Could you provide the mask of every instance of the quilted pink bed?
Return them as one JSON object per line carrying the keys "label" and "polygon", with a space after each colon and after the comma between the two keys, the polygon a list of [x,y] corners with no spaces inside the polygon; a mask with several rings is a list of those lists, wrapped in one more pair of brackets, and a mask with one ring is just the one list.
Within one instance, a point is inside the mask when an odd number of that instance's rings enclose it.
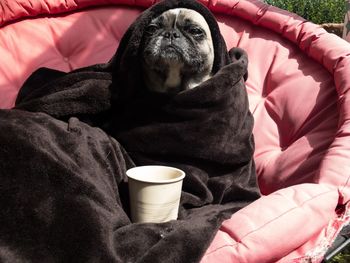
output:
{"label": "quilted pink bed", "polygon": [[[250,109],[255,119],[254,133],[256,145],[255,158],[258,180],[263,197],[233,215],[230,219],[225,221],[202,259],[202,263],[225,262],[321,262],[326,251],[342,227],[350,221],[349,205],[350,193],[349,181],[350,177],[350,44],[338,37],[328,33],[318,26],[304,20],[296,15],[278,9],[256,0],[202,0],[216,16],[228,47],[238,46],[246,50],[249,56],[249,76],[246,84],[249,96]],[[142,10],[156,2],[152,0],[14,0],[0,2],[0,108],[12,108],[19,89],[27,77],[37,68],[46,67],[67,71],[89,65],[108,61],[117,48],[121,36]]]}

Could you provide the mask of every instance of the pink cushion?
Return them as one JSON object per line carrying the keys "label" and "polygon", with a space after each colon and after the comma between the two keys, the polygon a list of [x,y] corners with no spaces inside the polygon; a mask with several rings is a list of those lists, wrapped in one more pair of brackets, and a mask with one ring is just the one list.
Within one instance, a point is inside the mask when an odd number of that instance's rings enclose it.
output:
{"label": "pink cushion", "polygon": [[[331,187],[309,184],[305,184],[287,188],[267,196],[263,197],[234,215],[229,220],[225,221],[215,239],[202,260],[202,263],[217,262],[274,262],[284,257],[299,244],[303,244],[319,232],[322,227],[327,224],[335,215],[335,207],[329,200],[336,200],[337,194]],[[320,209],[320,203],[326,204]],[[305,220],[310,218],[314,220]]]}
{"label": "pink cushion", "polygon": [[[304,259],[320,260],[326,248],[344,223],[349,221],[344,212],[341,218],[334,212],[338,204],[344,204],[349,201],[350,141],[349,131],[350,107],[350,77],[348,73],[350,68],[349,43],[296,16],[266,5],[256,0],[208,0],[203,2],[217,15],[220,26],[229,47],[238,46],[247,50],[250,60],[247,87],[251,109],[255,118],[254,132],[256,143],[255,157],[259,184],[265,196],[237,213],[223,224],[204,257],[202,262],[298,262]],[[33,70],[44,66],[67,71],[92,64],[106,62],[116,50],[118,42],[128,26],[140,12],[140,8],[152,4],[153,0],[77,0],[73,1],[59,0],[14,0],[0,6],[5,11],[0,14],[0,52],[2,59],[0,67],[0,108],[9,108],[13,106],[18,90]],[[81,9],[99,5],[99,8]]]}

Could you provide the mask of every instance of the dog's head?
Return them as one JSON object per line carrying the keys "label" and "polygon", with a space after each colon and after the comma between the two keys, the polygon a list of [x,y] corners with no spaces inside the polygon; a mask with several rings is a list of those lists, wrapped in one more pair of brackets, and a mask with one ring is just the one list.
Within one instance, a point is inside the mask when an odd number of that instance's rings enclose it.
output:
{"label": "dog's head", "polygon": [[150,91],[162,93],[175,93],[192,88],[209,78],[212,70],[214,58],[213,42],[208,24],[202,15],[193,10],[182,8],[177,8],[169,10],[152,20],[146,28],[142,50],[142,54],[143,58],[142,65],[144,79],[146,86]]}

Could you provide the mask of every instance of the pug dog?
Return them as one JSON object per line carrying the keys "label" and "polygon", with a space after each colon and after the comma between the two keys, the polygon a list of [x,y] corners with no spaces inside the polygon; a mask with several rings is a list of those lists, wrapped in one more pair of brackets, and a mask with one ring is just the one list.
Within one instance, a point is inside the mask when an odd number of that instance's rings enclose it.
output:
{"label": "pug dog", "polygon": [[146,28],[142,53],[143,59],[142,64],[144,81],[147,87],[150,91],[160,93],[175,94],[195,87],[210,78],[214,59],[213,43],[210,29],[204,17],[196,11],[184,8],[177,8],[169,10],[152,20]]}

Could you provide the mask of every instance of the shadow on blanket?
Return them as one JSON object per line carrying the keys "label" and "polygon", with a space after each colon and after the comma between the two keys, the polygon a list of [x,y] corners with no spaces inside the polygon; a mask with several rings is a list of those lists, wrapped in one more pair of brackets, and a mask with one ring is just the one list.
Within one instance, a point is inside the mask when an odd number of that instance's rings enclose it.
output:
{"label": "shadow on blanket", "polygon": [[[18,96],[15,109],[0,111],[1,143],[0,154],[1,206],[0,229],[0,261],[5,262],[198,262],[207,248],[223,220],[259,197],[252,157],[254,149],[252,132],[253,118],[249,110],[244,78],[247,73],[247,57],[244,51],[235,48],[228,53],[215,19],[205,7],[194,1],[171,0],[159,3],[143,13],[126,32],[115,55],[109,63],[89,67],[66,73],[48,69],[39,69],[25,83]],[[143,31],[149,21],[166,10],[179,7],[194,9],[204,16],[211,28],[215,50],[213,77],[196,88],[170,97],[148,94],[145,90],[140,76],[139,53]],[[129,219],[128,206],[126,168],[146,164],[163,164],[177,167],[186,171],[178,220],[160,224],[132,224]]]}

